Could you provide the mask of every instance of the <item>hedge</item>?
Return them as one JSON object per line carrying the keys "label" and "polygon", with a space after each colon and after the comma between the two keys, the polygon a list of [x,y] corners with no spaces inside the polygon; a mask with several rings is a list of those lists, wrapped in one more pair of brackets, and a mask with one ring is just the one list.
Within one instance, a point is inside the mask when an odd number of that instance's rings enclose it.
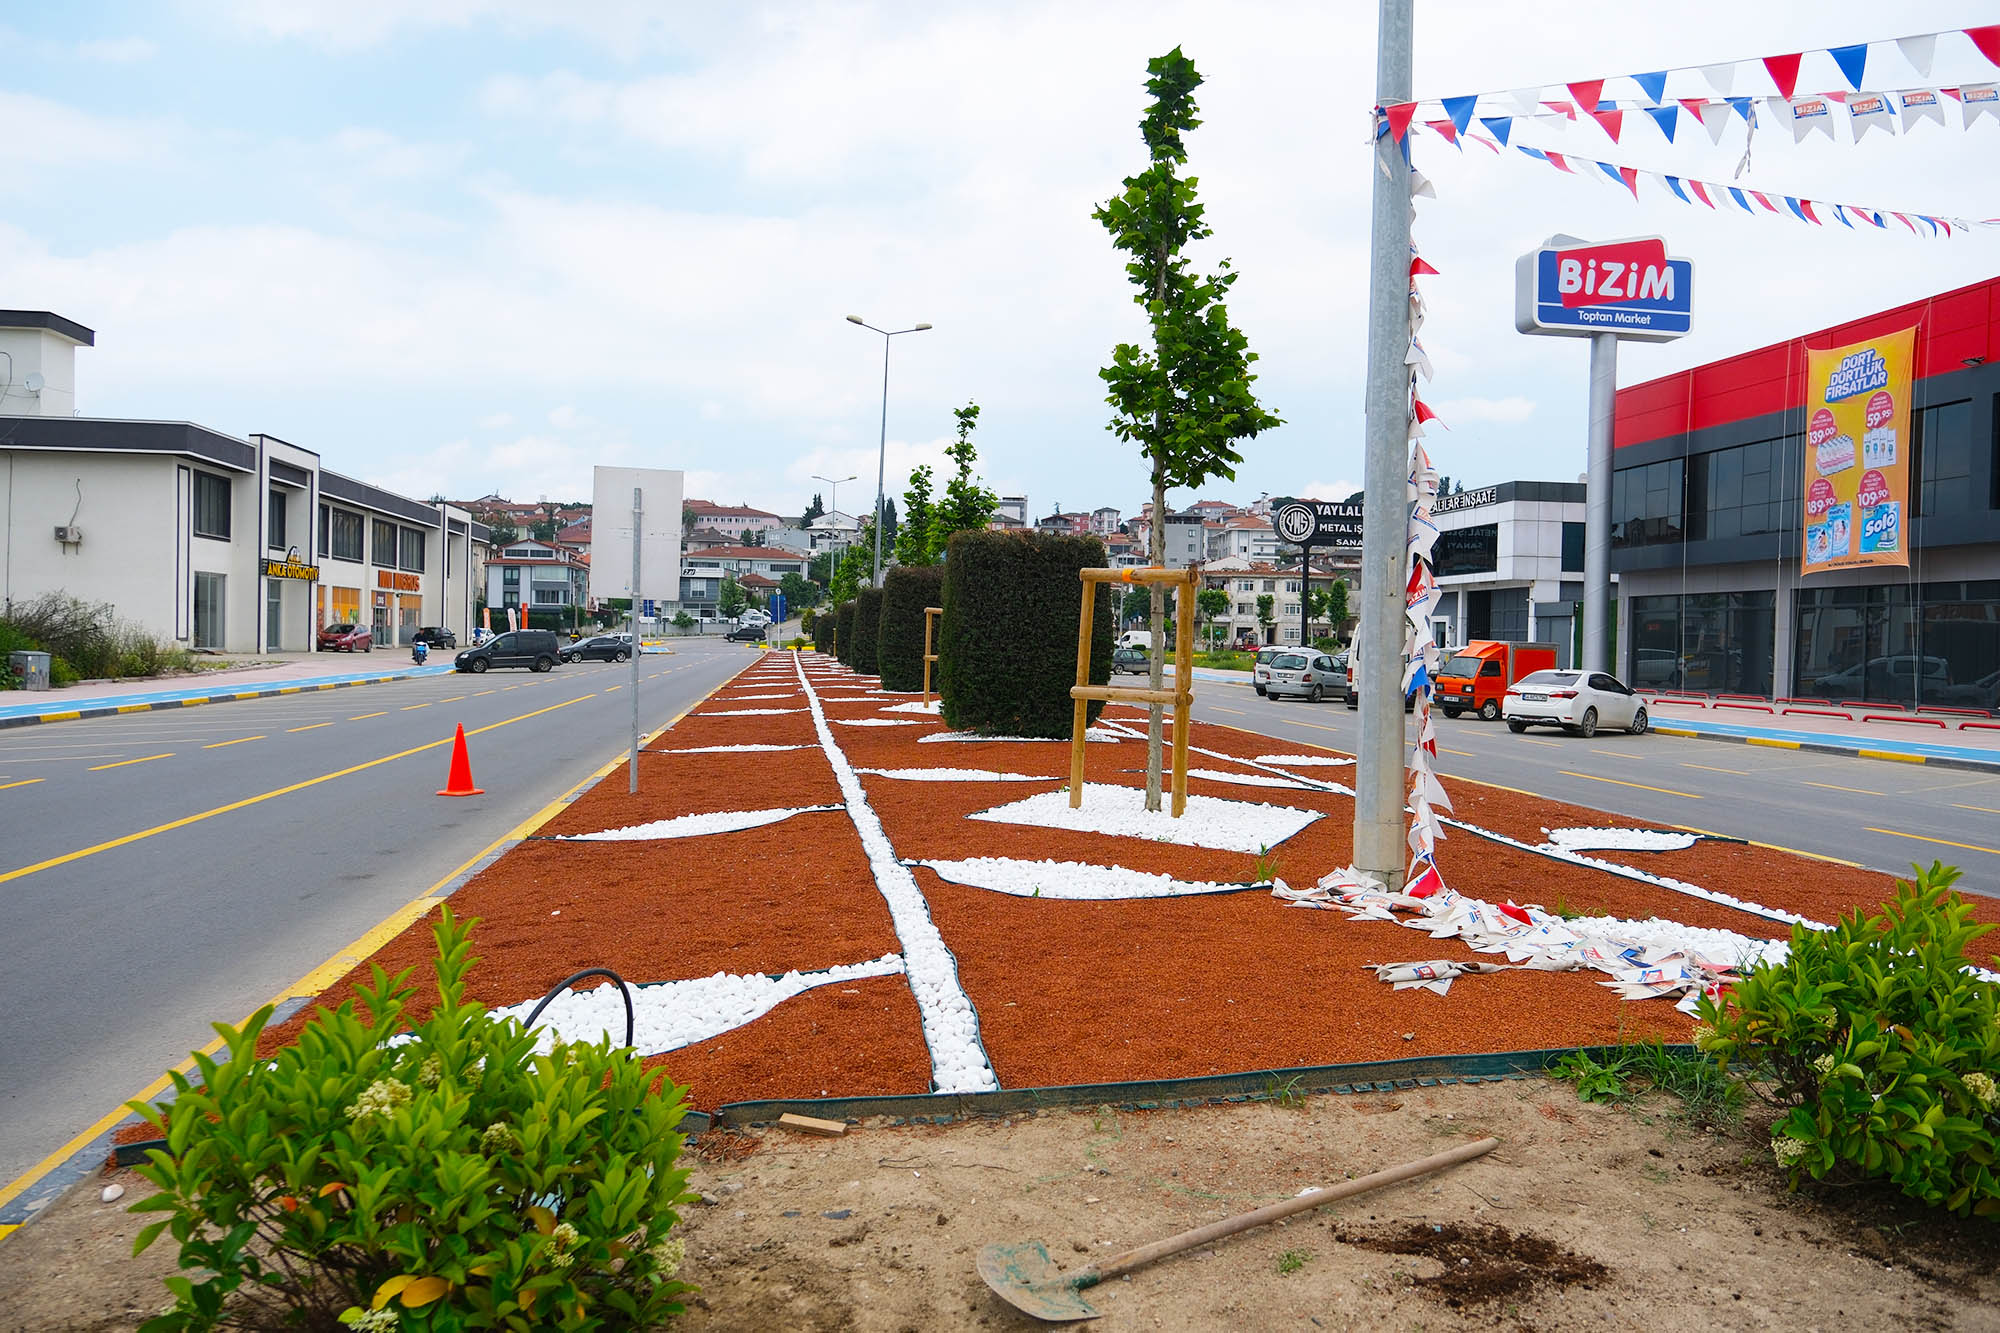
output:
{"label": "hedge", "polygon": [[925,607],[941,605],[944,577],[943,566],[899,566],[891,569],[885,577],[879,635],[879,665],[883,689],[893,691],[919,691],[923,687]]}
{"label": "hedge", "polygon": [[[948,547],[938,651],[942,715],[951,728],[992,734],[1067,738],[1071,733],[1073,713],[1069,691],[1074,683],[1082,584],[1078,571],[1107,565],[1105,549],[1098,537],[971,530],[954,535]],[[1095,684],[1107,683],[1114,636],[1115,590],[1098,590],[1089,679]],[[1088,716],[1094,719],[1103,705],[1093,701]]]}
{"label": "hedge", "polygon": [[826,608],[815,620],[812,631],[813,642],[816,650],[822,653],[827,652],[831,644],[836,622],[836,612],[834,608]]}
{"label": "hedge", "polygon": [[854,641],[855,607],[851,600],[841,604],[837,610],[835,628],[835,650],[837,659],[844,665],[852,666],[852,646]]}
{"label": "hedge", "polygon": [[849,664],[858,674],[875,675],[879,670],[879,630],[883,597],[882,589],[864,587],[858,589],[854,601],[853,646]]}

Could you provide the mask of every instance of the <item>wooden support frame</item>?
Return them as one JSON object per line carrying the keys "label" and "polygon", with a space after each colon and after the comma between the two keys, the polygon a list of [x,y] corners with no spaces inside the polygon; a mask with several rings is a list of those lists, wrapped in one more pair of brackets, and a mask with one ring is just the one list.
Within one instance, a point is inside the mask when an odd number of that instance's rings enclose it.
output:
{"label": "wooden support frame", "polygon": [[[1076,681],[1070,693],[1074,702],[1069,793],[1070,808],[1080,808],[1083,793],[1088,703],[1095,700],[1142,703],[1152,707],[1172,706],[1174,710],[1171,768],[1171,815],[1176,818],[1184,814],[1192,686],[1192,629],[1195,613],[1194,597],[1200,578],[1199,570],[1192,566],[1178,570],[1159,567],[1081,570],[1082,590]],[[1096,588],[1101,583],[1167,585],[1179,593],[1176,617],[1175,676],[1172,688],[1159,689],[1091,684],[1089,677]]]}
{"label": "wooden support frame", "polygon": [[923,670],[923,702],[927,707],[931,701],[932,687],[932,664],[939,660],[939,656],[934,650],[934,630],[942,613],[942,607],[926,607],[924,612],[925,618]]}

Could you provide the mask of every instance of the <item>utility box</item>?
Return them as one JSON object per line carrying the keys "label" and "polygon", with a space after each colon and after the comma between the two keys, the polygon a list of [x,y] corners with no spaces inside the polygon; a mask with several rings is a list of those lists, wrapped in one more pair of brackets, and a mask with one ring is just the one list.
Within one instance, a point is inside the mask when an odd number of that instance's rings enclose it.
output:
{"label": "utility box", "polygon": [[29,651],[17,651],[8,653],[8,670],[16,677],[17,687],[28,690],[45,691],[51,687],[51,655],[45,652]]}

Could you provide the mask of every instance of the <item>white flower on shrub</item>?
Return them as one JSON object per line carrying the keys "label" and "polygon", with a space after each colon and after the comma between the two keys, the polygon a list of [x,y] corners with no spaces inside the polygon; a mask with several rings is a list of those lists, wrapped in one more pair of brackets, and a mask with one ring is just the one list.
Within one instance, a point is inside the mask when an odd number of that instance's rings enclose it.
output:
{"label": "white flower on shrub", "polygon": [[686,1248],[685,1241],[677,1237],[670,1237],[652,1248],[650,1253],[657,1266],[654,1276],[655,1281],[669,1280],[677,1274],[685,1258]]}
{"label": "white flower on shrub", "polygon": [[411,1102],[412,1092],[408,1085],[394,1079],[381,1079],[370,1085],[346,1111],[348,1118],[358,1123],[373,1119],[389,1120],[396,1111]]}
{"label": "white flower on shrub", "polygon": [[1773,1137],[1772,1150],[1774,1158],[1781,1167],[1790,1168],[1798,1164],[1806,1154],[1811,1145],[1806,1141],[1787,1134],[1782,1134]]}
{"label": "white flower on shrub", "polygon": [[1832,1076],[1835,1065],[1835,1057],[1829,1053],[1821,1056],[1814,1060],[1813,1067],[1819,1081],[1823,1083]]}
{"label": "white flower on shrub", "polygon": [[1973,1072],[1965,1075],[1962,1080],[1966,1089],[1979,1103],[1983,1110],[1992,1112],[2000,1108],[2000,1090],[1991,1076],[1982,1072]]}
{"label": "white flower on shrub", "polygon": [[340,1316],[340,1322],[360,1333],[386,1333],[400,1326],[400,1313],[393,1308],[385,1307],[366,1311],[352,1310]]}
{"label": "white flower on shrub", "polygon": [[442,1068],[438,1057],[433,1055],[425,1059],[419,1071],[418,1080],[421,1085],[427,1088],[435,1088],[441,1080]]}
{"label": "white flower on shrub", "polygon": [[505,1124],[497,1122],[488,1126],[481,1135],[481,1149],[490,1155],[515,1151],[521,1146],[518,1137],[512,1129]]}
{"label": "white flower on shrub", "polygon": [[1716,1031],[1711,1025],[1704,1023],[1697,1023],[1693,1025],[1691,1036],[1691,1042],[1697,1050],[1710,1051],[1718,1036]]}

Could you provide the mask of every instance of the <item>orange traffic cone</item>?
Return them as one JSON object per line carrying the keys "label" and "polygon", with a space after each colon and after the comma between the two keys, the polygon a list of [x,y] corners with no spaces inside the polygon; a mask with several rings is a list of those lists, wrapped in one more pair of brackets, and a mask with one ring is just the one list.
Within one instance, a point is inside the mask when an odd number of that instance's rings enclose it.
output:
{"label": "orange traffic cone", "polygon": [[441,796],[467,796],[484,794],[483,790],[473,786],[464,729],[462,723],[457,726],[447,788],[436,793]]}

